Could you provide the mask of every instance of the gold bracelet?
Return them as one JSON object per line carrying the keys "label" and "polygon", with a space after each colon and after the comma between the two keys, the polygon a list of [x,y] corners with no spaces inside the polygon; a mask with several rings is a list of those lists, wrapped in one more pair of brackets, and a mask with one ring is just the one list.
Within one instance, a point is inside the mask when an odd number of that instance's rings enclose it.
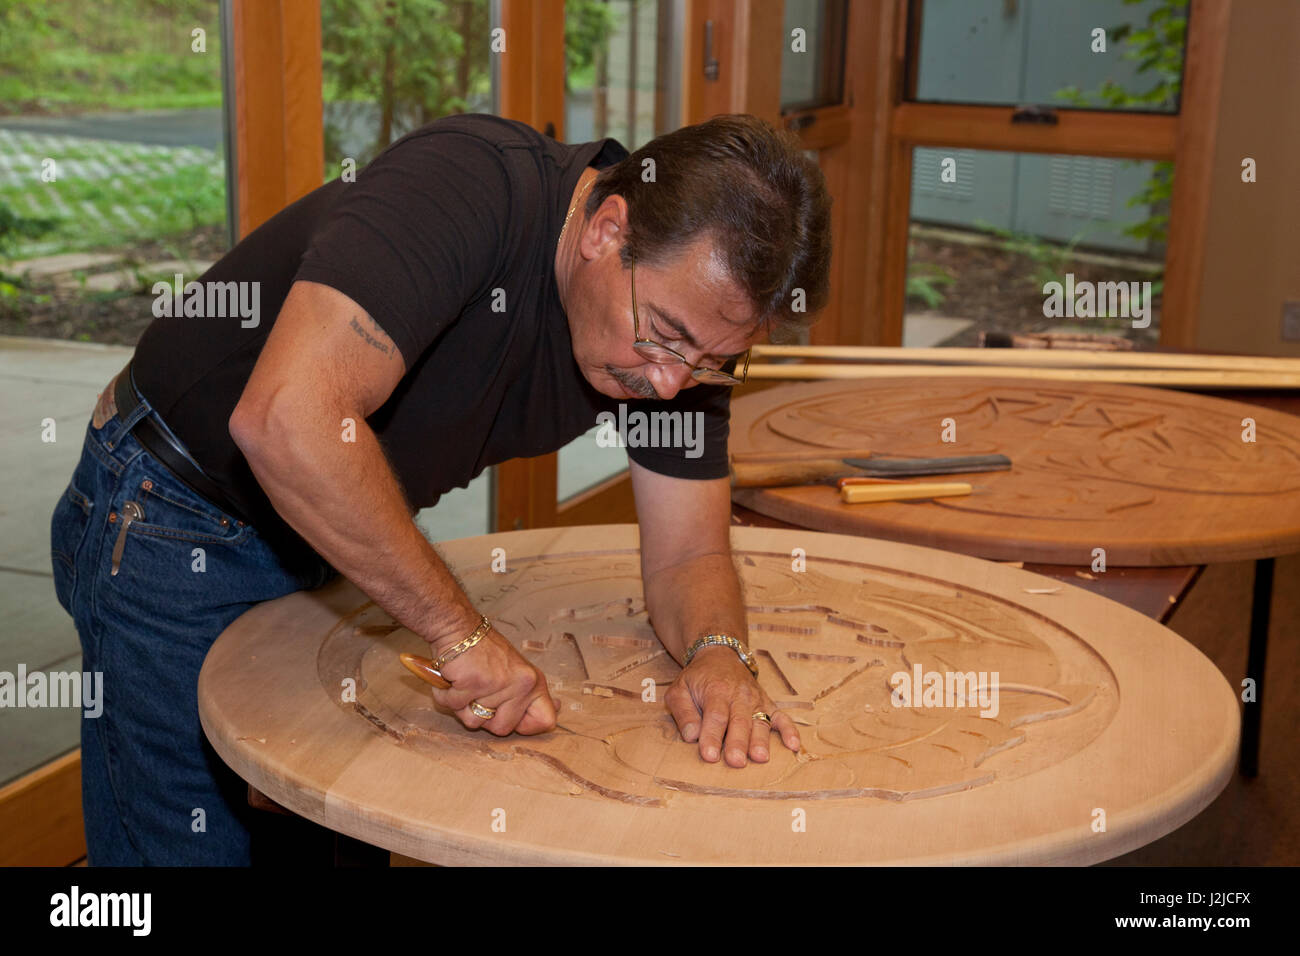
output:
{"label": "gold bracelet", "polygon": [[492,628],[487,616],[481,616],[481,622],[469,636],[441,654],[434,663],[434,669],[440,674],[446,665],[477,644],[488,632]]}

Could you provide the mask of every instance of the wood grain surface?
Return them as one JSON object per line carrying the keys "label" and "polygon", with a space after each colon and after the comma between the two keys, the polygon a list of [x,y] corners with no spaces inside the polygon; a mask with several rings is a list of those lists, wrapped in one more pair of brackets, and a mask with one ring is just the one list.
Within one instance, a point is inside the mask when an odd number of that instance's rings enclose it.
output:
{"label": "wood grain surface", "polygon": [[[970,476],[976,495],[932,501],[849,505],[829,485],[735,490],[732,500],[750,509],[806,528],[898,540],[1002,560],[1022,560],[1089,567],[1095,548],[1104,548],[1107,565],[1186,565],[1283,555],[1300,551],[1300,418],[1253,406],[1190,394],[1129,386],[916,377],[883,381],[831,382],[768,389],[736,400],[732,406],[731,448],[742,453],[867,446],[880,457],[924,457],[1000,453],[1013,459],[1011,471]],[[1245,418],[1255,421],[1256,442],[1242,441]],[[942,430],[950,418],[956,441],[942,441]]]}
{"label": "wood grain surface", "polygon": [[[480,610],[546,674],[561,705],[558,730],[529,738],[469,731],[433,705],[428,687],[400,666],[398,654],[427,647],[344,580],[259,606],[236,621],[212,647],[199,678],[202,725],[221,757],[256,788],[291,810],[341,832],[416,859],[447,864],[868,864],[1090,863],[1116,856],[1172,831],[1213,801],[1233,771],[1240,719],[1233,691],[1212,663],[1173,632],[1121,605],[1018,569],[922,548],[804,531],[732,529],[762,686],[800,725],[803,748],[797,756],[775,743],[770,761],[737,769],[701,761],[697,746],[681,741],[661,699],[679,668],[663,651],[644,613],[635,525],[528,530],[449,542],[439,546]],[[919,671],[923,685],[938,673],[959,696],[902,698],[897,675]],[[961,674],[991,698],[962,699],[954,677]],[[492,548],[505,549],[507,572],[491,570]]]}

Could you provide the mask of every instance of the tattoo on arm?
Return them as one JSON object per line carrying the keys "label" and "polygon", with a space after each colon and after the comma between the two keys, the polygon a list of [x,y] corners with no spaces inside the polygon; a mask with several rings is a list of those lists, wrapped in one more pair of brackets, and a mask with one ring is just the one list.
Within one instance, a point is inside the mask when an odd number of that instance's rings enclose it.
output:
{"label": "tattoo on arm", "polygon": [[[350,324],[351,328],[372,347],[387,355],[391,358],[396,350],[394,346],[387,345],[377,339],[364,329],[358,321],[356,317],[352,317]],[[370,320],[376,331],[382,331],[378,323],[372,317]]]}

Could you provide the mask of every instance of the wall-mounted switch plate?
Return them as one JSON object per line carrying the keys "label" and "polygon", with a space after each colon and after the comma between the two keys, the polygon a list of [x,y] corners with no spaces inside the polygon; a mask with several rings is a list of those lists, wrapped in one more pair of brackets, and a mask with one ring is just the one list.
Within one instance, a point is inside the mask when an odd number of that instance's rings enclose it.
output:
{"label": "wall-mounted switch plate", "polygon": [[1293,341],[1300,342],[1300,301],[1291,300],[1283,302],[1282,319],[1282,340],[1287,341]]}

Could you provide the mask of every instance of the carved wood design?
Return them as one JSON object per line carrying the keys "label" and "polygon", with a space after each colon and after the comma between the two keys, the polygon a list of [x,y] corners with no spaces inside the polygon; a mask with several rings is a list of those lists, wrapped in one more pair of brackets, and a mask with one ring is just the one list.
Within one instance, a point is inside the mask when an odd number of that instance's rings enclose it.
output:
{"label": "carved wood design", "polygon": [[[754,511],[814,529],[886,537],[993,558],[1067,564],[1090,564],[1094,547],[1106,549],[1108,563],[1119,565],[1184,564],[1285,554],[1300,550],[1300,420],[1271,410],[1194,395],[1127,386],[1041,385],[1021,380],[915,379],[781,387],[738,399],[732,407],[732,453],[869,446],[880,457],[918,457],[1002,453],[1013,459],[1012,471],[971,476],[977,494],[931,501],[848,505],[828,486],[736,490],[734,500]],[[1242,441],[1244,417],[1256,422],[1256,442]],[[942,442],[943,419],[954,421],[956,442]]]}
{"label": "carved wood design", "polygon": [[[322,688],[335,688],[351,676],[359,688],[356,701],[344,703],[402,742],[421,740],[498,754],[541,758],[565,779],[608,798],[659,803],[673,791],[754,797],[860,796],[893,799],[925,797],[991,783],[1001,773],[1028,774],[1087,744],[1113,716],[1117,701],[1113,680],[1091,649],[1073,634],[1001,599],[927,578],[857,563],[817,562],[824,570],[793,572],[789,555],[745,552],[741,556],[750,601],[750,643],[764,662],[759,678],[777,706],[793,709],[795,721],[808,729],[800,755],[775,747],[771,762],[740,770],[699,760],[695,747],[681,742],[660,698],[679,670],[654,635],[641,602],[638,554],[631,551],[598,555],[514,556],[515,571],[496,575],[486,565],[460,572],[479,609],[552,680],[552,693],[563,703],[559,733],[530,744],[467,732],[453,716],[431,711],[426,690],[396,665],[399,652],[423,653],[424,641],[403,628],[361,643],[357,632],[389,617],[368,601],[349,613],[325,638],[318,660]],[[998,714],[983,718],[974,699],[967,706],[899,708],[891,704],[890,676],[919,667],[927,673],[999,674]],[[1039,735],[1031,724],[1061,719],[1061,728]],[[659,687],[654,702],[644,701],[645,679]],[[990,759],[1015,748],[1015,763]]]}
{"label": "carved wood design", "polygon": [[[273,602],[245,615],[213,646],[200,681],[201,714],[218,752],[259,789],[295,811],[406,854],[442,862],[497,856],[514,860],[639,860],[665,853],[703,860],[760,860],[767,852],[733,831],[734,845],[718,846],[727,829],[765,806],[769,824],[783,837],[794,806],[863,826],[888,807],[932,805],[920,818],[936,820],[966,807],[990,814],[991,829],[920,842],[929,852],[989,861],[1004,852],[1002,827],[1028,826],[1022,851],[1061,858],[1062,786],[1084,787],[1064,800],[1073,833],[1092,835],[1084,803],[1110,800],[1115,807],[1180,791],[1142,822],[1147,831],[1204,806],[1228,777],[1236,739],[1236,711],[1230,689],[1212,665],[1176,636],[1133,612],[1073,588],[1048,596],[1027,593],[1044,578],[953,555],[803,532],[736,529],[739,562],[763,687],[801,726],[804,749],[797,756],[774,743],[771,761],[738,769],[702,762],[695,746],[681,741],[661,699],[678,670],[646,621],[633,528],[618,526],[526,532],[453,542],[448,555],[476,606],[545,673],[561,706],[558,731],[529,738],[471,732],[434,706],[426,686],[402,667],[397,654],[428,647],[345,582]],[[971,674],[978,683],[997,671],[997,711],[981,715],[981,702],[891,699],[891,674]],[[806,845],[776,839],[792,860],[812,851],[859,863],[911,852],[864,835],[842,845],[825,832]],[[1180,732],[1176,757],[1150,780],[1124,779],[1144,737],[1161,740],[1171,725]],[[1163,662],[1125,716],[1122,678],[1152,649]],[[522,818],[494,851],[487,813],[497,806]],[[1045,815],[1036,823],[998,819],[1005,801],[1026,799]],[[1138,654],[1114,642],[1114,626],[1143,635]],[[509,573],[491,572],[491,548],[507,548]],[[807,550],[808,571],[792,571],[789,550],[796,545]],[[1069,852],[1105,859],[1107,838]],[[1181,711],[1187,694],[1203,703],[1191,718]],[[580,818],[605,835],[582,833],[569,817]],[[642,698],[647,680],[656,687],[653,703]],[[1105,625],[1101,639],[1079,624]],[[419,786],[434,788],[422,805]]]}

